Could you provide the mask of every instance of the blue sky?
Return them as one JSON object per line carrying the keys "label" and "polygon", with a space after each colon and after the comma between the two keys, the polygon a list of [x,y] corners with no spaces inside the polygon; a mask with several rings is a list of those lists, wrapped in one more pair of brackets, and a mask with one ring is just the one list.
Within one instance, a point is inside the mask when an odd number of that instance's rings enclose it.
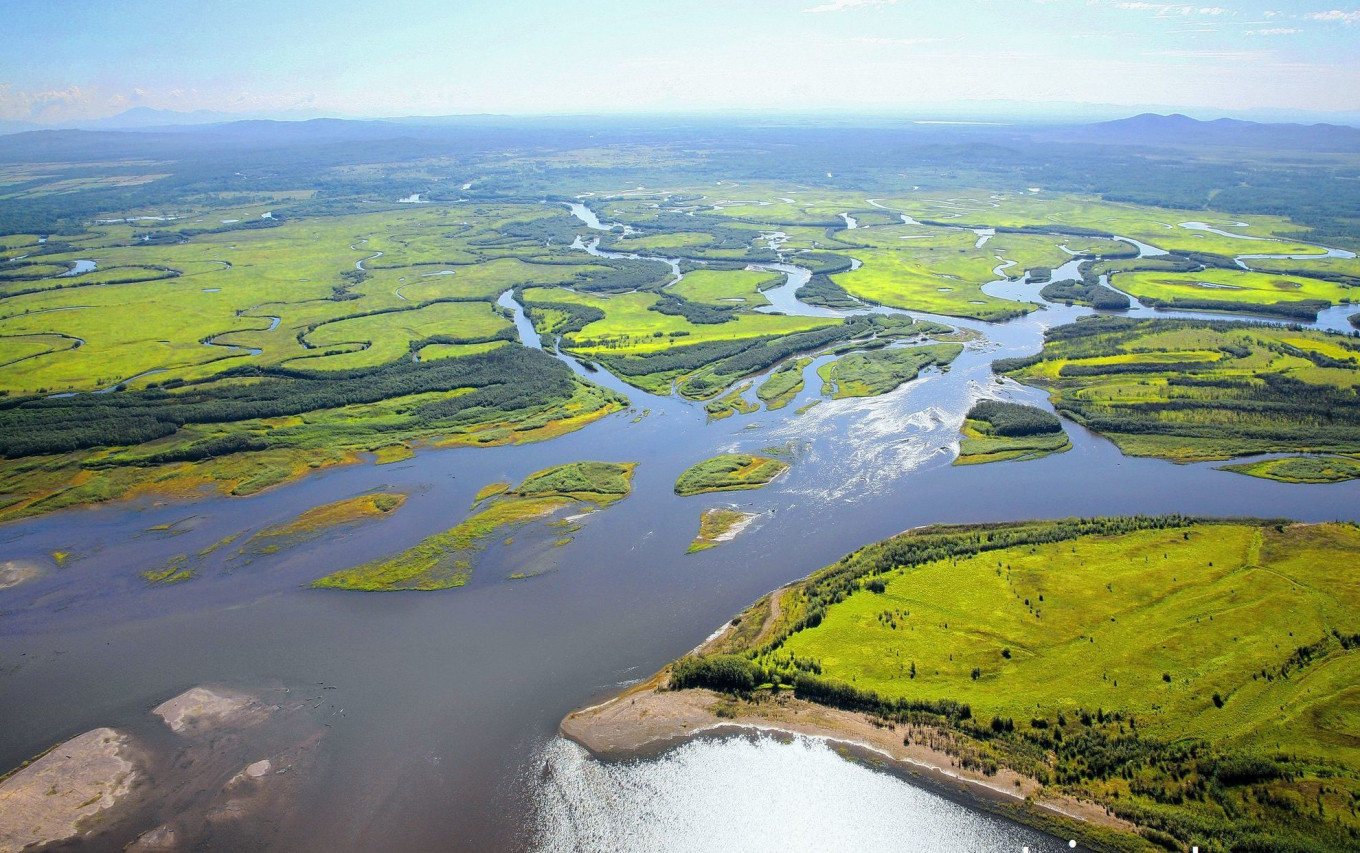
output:
{"label": "blue sky", "polygon": [[6,0],[8,31],[0,65],[0,119],[54,122],[115,114],[133,106],[242,112],[304,111],[353,116],[483,113],[572,113],[752,109],[928,112],[960,103],[1005,100],[1079,104],[1164,105],[1213,112],[1268,108],[1314,111],[1360,111],[1360,7],[1334,4],[1337,0],[1169,3],[1122,0],[507,0],[474,3],[461,0],[399,0],[360,4],[298,0],[146,3],[121,0]]}

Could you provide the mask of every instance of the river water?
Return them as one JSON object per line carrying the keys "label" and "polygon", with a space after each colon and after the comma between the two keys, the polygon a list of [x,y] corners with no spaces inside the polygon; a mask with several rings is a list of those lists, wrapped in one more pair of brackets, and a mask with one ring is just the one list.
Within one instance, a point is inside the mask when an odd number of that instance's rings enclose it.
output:
{"label": "river water", "polygon": [[[68,511],[0,527],[0,559],[39,564],[41,577],[0,592],[0,767],[9,768],[64,739],[104,724],[153,740],[146,710],[196,684],[219,683],[246,690],[335,688],[313,712],[323,728],[316,773],[278,824],[241,830],[248,842],[276,850],[397,849],[423,850],[700,849],[719,837],[732,847],[834,848],[851,845],[909,850],[1058,849],[1066,845],[852,762],[816,741],[743,735],[697,741],[650,760],[602,765],[556,735],[558,720],[575,708],[598,701],[683,653],[759,595],[835,561],[850,550],[920,524],[1082,515],[1174,512],[1329,520],[1360,504],[1360,482],[1326,486],[1289,485],[1218,471],[1215,466],[1123,457],[1110,442],[1068,423],[1073,450],[1035,461],[952,468],[960,423],[973,400],[989,395],[1048,407],[1043,393],[991,376],[992,359],[1036,353],[1045,328],[1091,312],[1081,307],[1053,306],[1002,325],[944,319],[980,333],[947,372],[934,371],[884,397],[823,402],[799,416],[795,410],[819,397],[820,381],[810,365],[805,390],[785,409],[709,422],[700,404],[644,394],[604,372],[577,372],[628,395],[635,407],[551,442],[517,447],[424,450],[405,462],[331,469],[253,497],[137,502]],[[517,532],[513,545],[491,544],[465,588],[436,593],[370,594],[305,589],[314,578],[406,547],[463,519],[479,487],[583,458],[639,462],[631,497],[583,519],[570,544],[551,548],[533,531]],[[404,491],[410,499],[390,518],[243,563],[228,545],[199,556],[224,538],[282,522],[311,507],[378,489]],[[680,498],[671,489],[680,471],[713,453],[783,447],[795,462],[788,475],[762,491]],[[685,556],[703,509],[721,503],[764,515],[730,544]],[[149,588],[138,572],[162,566],[184,554],[198,573],[191,582]],[[1031,299],[1039,285],[1001,281],[986,288],[995,295]],[[791,298],[793,270],[790,282],[766,294],[791,311],[817,312]],[[118,850],[128,838],[101,837],[81,850]],[[528,338],[521,311],[508,293],[502,300]],[[164,817],[151,808],[143,830]]]}

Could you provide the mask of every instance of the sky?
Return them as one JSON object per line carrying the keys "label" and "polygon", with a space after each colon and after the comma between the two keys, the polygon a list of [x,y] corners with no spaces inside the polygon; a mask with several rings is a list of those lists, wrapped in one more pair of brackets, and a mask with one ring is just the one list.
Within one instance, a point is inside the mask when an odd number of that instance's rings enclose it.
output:
{"label": "sky", "polygon": [[1033,104],[1164,106],[1217,114],[1266,109],[1319,112],[1360,112],[1360,8],[1333,0],[1203,0],[1188,4],[1121,0],[455,0],[390,0],[358,4],[335,0],[183,0],[155,3],[108,0],[5,0],[7,31],[0,57],[0,120],[54,123],[104,117],[138,106],[183,111],[322,114],[359,117],[419,115],[652,113],[739,110],[898,112],[921,114],[1000,100]]}

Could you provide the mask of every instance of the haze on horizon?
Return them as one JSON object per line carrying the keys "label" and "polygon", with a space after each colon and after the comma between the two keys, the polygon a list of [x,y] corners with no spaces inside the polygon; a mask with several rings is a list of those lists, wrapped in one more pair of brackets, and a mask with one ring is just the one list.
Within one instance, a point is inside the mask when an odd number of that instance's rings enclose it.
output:
{"label": "haze on horizon", "polygon": [[38,0],[11,0],[8,19],[19,22],[0,61],[0,120],[51,124],[108,117],[134,107],[182,111],[370,117],[409,115],[679,112],[758,109],[791,111],[939,109],[950,105],[1004,101],[1066,105],[1163,105],[1216,114],[1264,110],[1322,113],[1360,112],[1360,10],[1330,0],[1200,0],[1190,3],[1131,0],[750,0],[737,4],[705,0],[550,0],[469,3],[462,0],[400,0],[382,5],[242,0],[229,4],[136,4],[122,0],[70,0],[57,13]]}

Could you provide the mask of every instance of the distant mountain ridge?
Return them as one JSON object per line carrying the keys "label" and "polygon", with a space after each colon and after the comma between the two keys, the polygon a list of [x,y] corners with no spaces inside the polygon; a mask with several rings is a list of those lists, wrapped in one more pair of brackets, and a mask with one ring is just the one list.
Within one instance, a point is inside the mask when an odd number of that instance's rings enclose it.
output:
{"label": "distant mountain ridge", "polygon": [[1068,128],[1058,134],[1063,140],[1132,145],[1213,145],[1260,148],[1269,147],[1296,149],[1300,148],[1360,152],[1360,128],[1331,124],[1260,123],[1227,118],[1203,121],[1180,114],[1163,115],[1152,113],[1142,113],[1133,117]]}

